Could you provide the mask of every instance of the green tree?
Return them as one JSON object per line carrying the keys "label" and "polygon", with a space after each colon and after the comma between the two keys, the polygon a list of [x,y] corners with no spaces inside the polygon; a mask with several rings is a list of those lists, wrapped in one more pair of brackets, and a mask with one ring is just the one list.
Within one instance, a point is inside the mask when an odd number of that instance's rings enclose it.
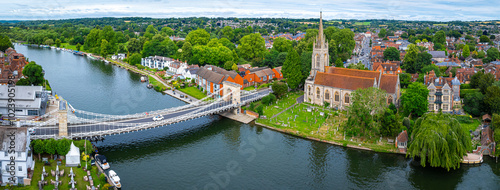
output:
{"label": "green tree", "polygon": [[371,136],[379,133],[379,127],[377,123],[377,118],[387,109],[386,93],[378,88],[371,87],[366,89],[361,88],[356,90],[349,95],[351,104],[347,108],[348,111],[347,114],[348,119],[347,124],[345,127],[348,134],[353,135],[360,135]]}
{"label": "green tree", "polygon": [[406,116],[410,115],[411,116],[418,117],[424,114],[428,109],[428,102],[427,98],[429,93],[429,91],[425,85],[421,83],[417,82],[412,82],[408,87],[406,91],[402,94],[401,99],[401,104],[404,115]]}
{"label": "green tree", "polygon": [[485,35],[483,35],[479,38],[480,42],[490,42],[490,39]]}
{"label": "green tree", "polygon": [[337,58],[337,60],[335,62],[335,67],[344,68],[344,65],[341,59],[342,58]]}
{"label": "green tree", "polygon": [[222,37],[224,37],[232,41],[234,39],[234,35],[233,30],[230,26],[226,26],[221,30],[222,34]]}
{"label": "green tree", "polygon": [[411,74],[406,73],[403,73],[399,74],[401,88],[407,88],[410,83],[411,85],[411,78],[412,78]]}
{"label": "green tree", "polygon": [[50,154],[51,156],[51,157],[56,153],[57,143],[54,139],[50,139],[45,141],[45,153]]}
{"label": "green tree", "polygon": [[484,100],[485,104],[489,107],[490,111],[490,113],[500,113],[500,87],[496,86],[491,86],[487,88]]}
{"label": "green tree", "polygon": [[449,114],[437,113],[427,113],[417,120],[415,124],[415,128],[412,134],[408,149],[408,155],[413,158],[417,157],[421,157],[421,164],[424,168],[429,163],[431,167],[441,167],[447,169],[448,171],[452,168],[455,169],[460,167],[460,163],[464,156],[466,155],[467,151],[472,149],[470,136],[460,125],[460,123]]}
{"label": "green tree", "polygon": [[281,37],[277,37],[279,38],[274,39],[273,44],[273,49],[279,52],[289,52],[292,48],[292,41],[285,39],[287,38]]}
{"label": "green tree", "polygon": [[433,35],[433,40],[432,40],[436,45],[436,43],[441,44],[445,44],[446,42],[446,36],[444,31],[443,30],[439,30],[441,31],[436,32],[434,36]]}
{"label": "green tree", "polygon": [[45,141],[43,141],[39,139],[35,140],[34,140],[32,144],[34,153],[38,154],[39,160],[41,160],[41,154],[44,153],[45,149]]}
{"label": "green tree", "polygon": [[463,57],[467,58],[468,57],[470,56],[470,50],[468,45],[465,45],[463,48],[463,54],[462,52]]}
{"label": "green tree", "polygon": [[491,48],[490,48],[486,51],[487,57],[483,59],[484,64],[485,63],[489,63],[498,59],[500,59],[500,53],[498,49],[494,47],[493,47]]}
{"label": "green tree", "polygon": [[8,36],[2,35],[0,33],[0,51],[5,52],[9,47],[12,48],[14,47],[12,43],[11,42],[11,41]]}
{"label": "green tree", "polygon": [[471,77],[470,82],[470,87],[473,88],[479,88],[480,79],[483,78],[484,75],[484,71],[480,71],[476,73]]}
{"label": "green tree", "polygon": [[224,69],[228,70],[232,70],[232,67],[234,63],[233,61],[228,61],[224,63]]}
{"label": "green tree", "polygon": [[81,47],[81,44],[79,43],[77,44],[76,45],[76,50],[79,51],[80,51]]}
{"label": "green tree", "polygon": [[390,47],[383,51],[384,58],[385,60],[396,61],[400,61],[400,54],[399,50],[394,47]]}
{"label": "green tree", "polygon": [[402,124],[401,123],[398,119],[397,116],[394,112],[394,111],[388,108],[386,108],[384,112],[381,116],[380,134],[383,136],[387,136],[392,137],[397,136],[401,129]]}
{"label": "green tree", "polygon": [[342,58],[343,62],[350,58],[353,50],[355,46],[354,33],[354,32],[349,29],[345,28],[337,32],[333,35],[333,39],[337,45],[337,56],[341,58]]}
{"label": "green tree", "polygon": [[235,63],[234,62],[231,68],[233,70],[237,72],[239,71],[238,65]]}
{"label": "green tree", "polygon": [[418,64],[417,60],[418,56],[418,49],[415,44],[411,44],[407,46],[409,47],[408,48],[404,57],[403,62],[402,68],[406,70],[407,73],[416,73],[418,69]]}
{"label": "green tree", "polygon": [[196,30],[194,30],[190,32],[189,33],[185,39],[185,42],[189,42],[192,46],[201,45],[207,45],[210,39],[210,35],[205,29],[199,28]]}
{"label": "green tree", "polygon": [[104,39],[103,39],[101,44],[101,48],[100,55],[104,57],[107,57],[108,53],[109,55],[108,48],[108,41]]}
{"label": "green tree", "polygon": [[141,54],[137,53],[133,53],[132,55],[128,57],[128,63],[131,65],[140,65],[141,63],[141,58],[142,58]]}
{"label": "green tree", "polygon": [[481,92],[481,93],[485,94],[488,87],[489,88],[495,81],[496,80],[494,75],[490,73],[488,73],[483,75],[482,75],[480,79],[479,78],[478,86]]}
{"label": "green tree", "polygon": [[174,34],[174,30],[171,29],[173,28],[167,27],[162,27],[161,32],[163,34],[167,36],[173,36]]}
{"label": "green tree", "polygon": [[69,151],[70,149],[71,144],[71,140],[69,140],[65,138],[62,139],[57,141],[57,154],[65,156]]}
{"label": "green tree", "polygon": [[182,48],[181,59],[185,61],[188,61],[189,62],[192,56],[192,44],[188,42],[187,42],[183,44]]}
{"label": "green tree", "polygon": [[48,39],[43,43],[50,46],[55,42],[51,39]]}
{"label": "green tree", "polygon": [[144,38],[145,37],[148,39],[152,39],[153,35],[154,37],[158,31],[153,25],[148,25],[144,34]]}
{"label": "green tree", "polygon": [[463,107],[464,111],[475,117],[482,116],[485,110],[484,99],[484,95],[481,93],[477,91],[476,91],[472,93],[467,93],[464,98],[463,101],[464,106]]}
{"label": "green tree", "polygon": [[[302,52],[301,57],[301,64],[302,78],[301,83],[302,83],[309,77],[311,69],[312,57],[312,51],[304,51],[306,52]],[[282,53],[281,52],[279,57],[281,60],[281,54],[282,54],[286,54],[284,52]],[[283,60],[286,60],[286,55],[285,55],[285,59]]]}
{"label": "green tree", "polygon": [[288,86],[285,83],[281,82],[277,81],[279,82],[274,82],[272,86],[272,89],[274,94],[277,98],[281,98],[284,94],[286,94],[288,90]]}
{"label": "green tree", "polygon": [[60,39],[56,39],[55,42],[56,46],[59,47],[60,47],[61,44],[61,40]]}
{"label": "green tree", "polygon": [[261,37],[260,34],[255,33],[247,35],[240,39],[240,43],[237,49],[239,50],[239,56],[247,60],[251,60],[255,58],[262,58],[264,57],[267,50],[265,47],[265,42],[264,38]]}
{"label": "green tree", "polygon": [[283,70],[282,72],[284,77],[287,78],[287,82],[290,88],[293,89],[299,88],[298,87],[301,82],[302,76],[302,74],[300,62],[300,58],[296,50],[292,49],[287,55],[286,59],[283,66]]}
{"label": "green tree", "polygon": [[385,28],[383,28],[383,30],[382,28],[378,34],[378,37],[381,38],[387,37],[386,36],[387,32]]}
{"label": "green tree", "polygon": [[23,71],[23,75],[29,80],[30,84],[37,86],[42,85],[44,81],[44,75],[43,70],[41,66],[36,64],[34,61],[32,61],[24,67]]}
{"label": "green tree", "polygon": [[127,49],[129,53],[129,54],[138,53],[143,49],[143,45],[138,39],[134,38],[130,38],[127,45]]}

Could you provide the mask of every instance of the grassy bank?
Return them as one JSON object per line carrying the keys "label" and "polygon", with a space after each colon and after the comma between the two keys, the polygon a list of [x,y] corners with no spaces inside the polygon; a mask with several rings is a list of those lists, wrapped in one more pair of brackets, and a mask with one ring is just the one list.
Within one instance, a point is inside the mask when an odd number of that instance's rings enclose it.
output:
{"label": "grassy bank", "polygon": [[153,85],[155,90],[158,91],[162,92],[168,89],[167,88],[163,83],[162,83],[158,81],[153,77],[152,76],[148,76],[149,80],[149,83]]}

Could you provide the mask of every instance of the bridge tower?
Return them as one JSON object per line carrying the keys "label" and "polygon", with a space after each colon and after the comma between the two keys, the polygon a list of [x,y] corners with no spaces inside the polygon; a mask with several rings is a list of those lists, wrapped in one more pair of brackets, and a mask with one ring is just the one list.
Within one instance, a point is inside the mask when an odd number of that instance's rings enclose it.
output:
{"label": "bridge tower", "polygon": [[[242,86],[236,83],[231,82],[227,81],[224,81],[223,84],[223,88],[224,88],[223,93],[224,97],[225,95],[232,92],[232,95],[224,98],[224,101],[227,101],[232,100],[232,103],[235,104],[240,104],[241,102],[241,88]],[[241,112],[241,106],[240,106],[233,110],[234,115],[235,114],[240,114]]]}
{"label": "bridge tower", "polygon": [[67,127],[68,122],[67,117],[67,111],[68,109],[67,102],[63,100],[60,100],[59,103],[58,117],[59,121],[59,132],[58,136],[61,137],[66,137],[68,136]]}

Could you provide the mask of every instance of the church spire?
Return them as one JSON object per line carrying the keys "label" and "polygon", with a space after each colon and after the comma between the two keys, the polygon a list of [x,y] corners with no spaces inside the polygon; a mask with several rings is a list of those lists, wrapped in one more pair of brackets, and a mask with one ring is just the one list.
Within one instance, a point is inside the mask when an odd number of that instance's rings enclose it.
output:
{"label": "church spire", "polygon": [[322,11],[320,11],[320,15],[319,30],[319,39],[321,42],[322,44],[323,40],[323,31],[322,16]]}

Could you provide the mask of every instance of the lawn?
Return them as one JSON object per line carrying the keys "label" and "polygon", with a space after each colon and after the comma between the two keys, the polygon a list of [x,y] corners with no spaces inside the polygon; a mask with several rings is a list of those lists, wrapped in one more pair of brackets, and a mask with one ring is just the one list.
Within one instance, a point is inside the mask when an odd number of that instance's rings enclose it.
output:
{"label": "lawn", "polygon": [[480,124],[481,126],[481,123],[479,119],[470,117],[469,115],[465,116],[460,116],[454,115],[454,116],[459,122],[462,127],[462,128],[468,135],[470,132],[470,130],[475,131]]}
{"label": "lawn", "polygon": [[354,25],[369,25],[372,23],[370,22],[355,22]]}
{"label": "lawn", "polygon": [[448,24],[433,24],[433,26],[448,26]]}
{"label": "lawn", "polygon": [[255,87],[254,86],[250,86],[245,88],[242,90],[251,91],[255,89]]}
{"label": "lawn", "polygon": [[[18,190],[38,190],[38,181],[40,181],[44,165],[40,160],[36,160],[33,178],[30,186],[16,187],[12,188]],[[83,176],[86,176],[86,172],[81,168],[76,167],[72,167],[75,174],[75,181],[78,183],[74,186],[78,189],[86,189],[86,185],[90,185],[90,183],[83,180]],[[63,160],[61,165],[59,166],[59,170],[64,170],[64,176],[58,179],[63,182],[59,187],[60,190],[70,189],[69,181],[72,179],[68,175],[70,171],[70,167],[65,167],[65,161]],[[48,181],[48,185],[44,186],[44,189],[54,189],[54,185],[50,185],[50,180],[56,180],[50,173],[51,170],[56,170],[56,161],[50,159],[51,165],[49,166],[45,166],[45,170],[50,174],[44,179]],[[97,175],[97,171],[98,171],[96,166],[92,166],[91,170],[91,174],[95,185],[100,184],[100,187],[103,187],[107,182],[100,181]]]}
{"label": "lawn", "polygon": [[154,86],[158,86],[161,90],[162,89],[161,91],[168,89],[167,88],[164,84],[158,81],[154,78],[150,76],[148,76],[150,83],[151,84]]}
{"label": "lawn", "polygon": [[197,99],[202,99],[206,97],[206,95],[201,91],[195,87],[188,87],[184,88],[176,89],[187,94]]}
{"label": "lawn", "polygon": [[77,51],[76,45],[71,45],[68,43],[61,43],[61,45],[60,45],[62,48],[71,49],[75,51]]}
{"label": "lawn", "polygon": [[[303,95],[303,92],[292,92],[287,95],[286,95],[279,100],[278,99],[278,103],[275,103],[270,106],[265,106],[263,110],[264,115],[268,118],[270,118],[274,115],[289,107],[295,103],[297,98]],[[260,101],[256,103],[260,105]],[[254,106],[257,107],[257,106],[258,105]]]}

